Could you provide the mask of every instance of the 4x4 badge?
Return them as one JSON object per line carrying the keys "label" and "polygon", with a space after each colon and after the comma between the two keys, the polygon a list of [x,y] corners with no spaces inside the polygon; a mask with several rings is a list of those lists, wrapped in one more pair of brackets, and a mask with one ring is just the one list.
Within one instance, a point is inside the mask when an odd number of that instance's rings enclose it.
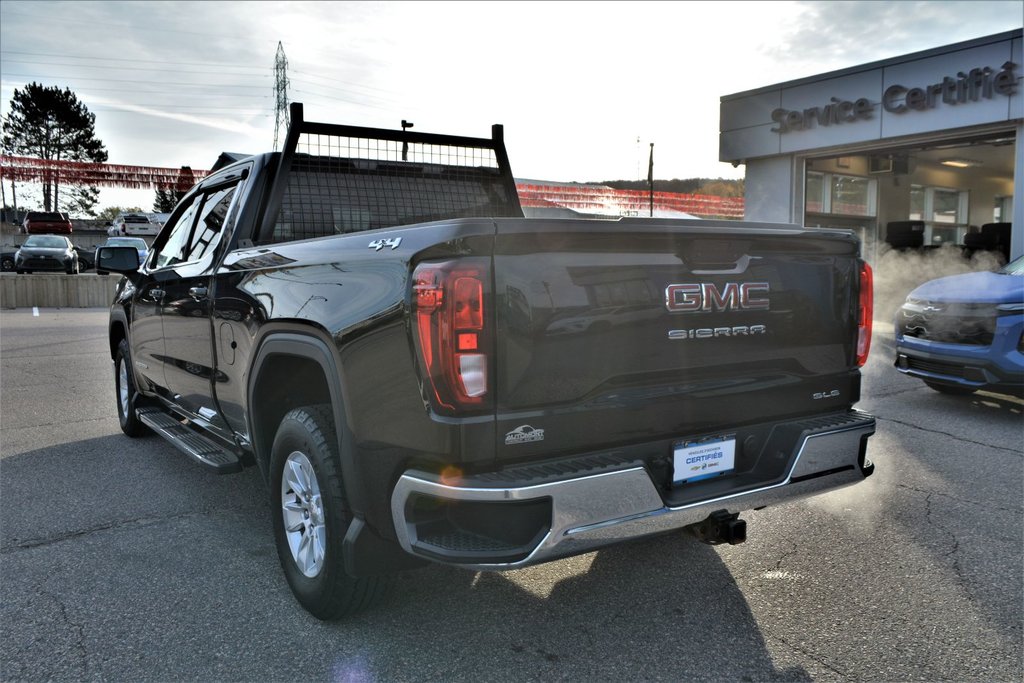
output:
{"label": "4x4 badge", "polygon": [[396,238],[382,239],[371,241],[368,246],[378,252],[385,247],[389,247],[393,250],[397,249],[402,240],[401,236]]}
{"label": "4x4 badge", "polygon": [[543,429],[536,429],[529,425],[522,425],[507,433],[505,437],[505,445],[512,445],[531,442],[543,441],[545,433]]}

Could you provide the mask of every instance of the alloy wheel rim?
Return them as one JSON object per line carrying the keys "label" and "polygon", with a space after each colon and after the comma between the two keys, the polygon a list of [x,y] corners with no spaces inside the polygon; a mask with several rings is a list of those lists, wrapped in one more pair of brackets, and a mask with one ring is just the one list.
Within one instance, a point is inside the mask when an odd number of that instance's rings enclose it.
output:
{"label": "alloy wheel rim", "polygon": [[322,569],[326,550],[326,533],[323,504],[317,479],[310,460],[302,452],[294,451],[287,458],[284,465],[281,486],[281,502],[285,534],[293,560],[300,571],[308,578],[316,577]]}
{"label": "alloy wheel rim", "polygon": [[118,397],[122,415],[128,417],[128,381],[125,363],[122,359],[118,364]]}

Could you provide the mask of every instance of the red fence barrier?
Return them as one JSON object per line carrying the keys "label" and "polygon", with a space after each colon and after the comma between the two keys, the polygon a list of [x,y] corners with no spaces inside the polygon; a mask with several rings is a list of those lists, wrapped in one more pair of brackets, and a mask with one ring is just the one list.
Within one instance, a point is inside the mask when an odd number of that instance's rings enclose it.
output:
{"label": "red fence barrier", "polygon": [[[518,183],[517,188],[521,203],[526,207],[563,207],[581,213],[624,216],[648,216],[651,208],[649,192],[641,190],[624,190],[591,186],[543,185]],[[653,196],[653,207],[656,212],[681,212],[704,218],[742,219],[744,214],[744,199],[739,197],[730,198],[709,195],[655,192]]]}
{"label": "red fence barrier", "polygon": [[[67,185],[85,185],[134,189],[188,189],[175,187],[181,169],[64,161],[0,155],[0,179],[36,183],[49,181]],[[598,186],[552,185],[529,183],[517,183],[518,194],[523,207],[562,207],[579,213],[615,216],[648,216],[650,209],[650,194],[642,190],[621,190]],[[653,206],[656,212],[680,212],[703,218],[742,219],[744,214],[743,198],[663,192],[655,192]],[[193,177],[196,182],[207,176],[209,171],[192,169]]]}
{"label": "red fence barrier", "polygon": [[[65,185],[84,185],[133,189],[175,189],[181,169],[55,160],[1,155],[0,160],[0,179],[38,183],[49,181]],[[192,173],[195,182],[203,178],[210,172],[193,168]]]}

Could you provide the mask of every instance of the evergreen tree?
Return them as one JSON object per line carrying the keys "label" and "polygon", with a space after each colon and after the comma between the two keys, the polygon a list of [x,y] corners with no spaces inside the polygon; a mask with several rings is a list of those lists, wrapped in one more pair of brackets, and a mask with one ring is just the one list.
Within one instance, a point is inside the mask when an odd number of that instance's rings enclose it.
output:
{"label": "evergreen tree", "polygon": [[156,189],[153,207],[153,211],[157,213],[168,213],[172,212],[178,201],[177,193],[171,190]]}
{"label": "evergreen tree", "polygon": [[155,192],[153,211],[160,213],[170,213],[196,182],[194,174],[190,166],[181,166],[173,188],[165,189],[157,189]]}
{"label": "evergreen tree", "polygon": [[73,186],[70,190],[66,191],[64,196],[63,205],[67,212],[76,215],[83,216],[96,217],[96,212],[95,208],[99,200],[100,193],[98,188],[91,186]]}
{"label": "evergreen tree", "polygon": [[[106,162],[108,157],[103,143],[95,136],[95,117],[69,88],[62,90],[56,86],[46,87],[33,82],[21,90],[15,89],[10,105],[10,112],[3,124],[3,147],[6,153],[57,161]],[[48,174],[42,181],[43,207],[45,211],[59,211],[60,178]],[[98,191],[95,187],[88,187],[86,191],[79,193],[70,200],[80,212],[91,213]]]}

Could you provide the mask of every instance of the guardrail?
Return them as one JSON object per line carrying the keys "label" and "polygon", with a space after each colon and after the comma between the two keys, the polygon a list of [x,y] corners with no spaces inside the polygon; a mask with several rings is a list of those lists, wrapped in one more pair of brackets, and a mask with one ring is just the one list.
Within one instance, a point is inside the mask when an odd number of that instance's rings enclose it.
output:
{"label": "guardrail", "polygon": [[0,278],[0,308],[7,309],[30,307],[61,308],[109,307],[113,299],[115,288],[120,279],[120,275],[100,275],[89,273],[77,275],[35,273],[30,275],[19,275],[12,273],[1,273]]}

